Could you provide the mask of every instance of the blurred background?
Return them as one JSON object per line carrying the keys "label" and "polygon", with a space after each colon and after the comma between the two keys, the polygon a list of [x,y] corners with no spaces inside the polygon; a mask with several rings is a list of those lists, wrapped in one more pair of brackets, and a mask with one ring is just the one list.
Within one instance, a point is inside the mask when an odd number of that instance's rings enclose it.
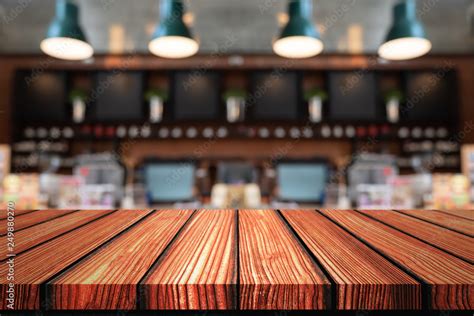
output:
{"label": "blurred background", "polygon": [[167,0],[0,0],[0,202],[14,202],[17,208],[259,208],[268,207],[287,208],[310,207],[341,208],[415,208],[464,209],[472,207],[474,174],[474,0],[412,0],[394,1],[360,0],[199,0],[189,1]]}
{"label": "blurred background", "polygon": [[[224,50],[228,53],[255,54],[272,53],[272,42],[287,19],[287,0],[242,0],[238,1],[224,0],[184,1],[186,8],[186,22],[192,25],[193,32],[200,42],[199,53],[213,53]],[[158,0],[77,0],[80,10],[81,23],[95,52],[101,54],[148,53],[147,45],[159,21],[160,6]],[[391,24],[393,6],[400,1],[394,0],[320,0],[313,3],[312,20],[319,30],[324,41],[324,52],[346,54],[376,53],[378,48],[384,39]],[[426,33],[433,45],[432,53],[472,54],[474,43],[473,0],[468,0],[417,0],[418,19],[423,23]],[[0,52],[7,54],[29,54],[41,52],[39,45],[55,14],[55,0],[1,0],[0,5],[0,16],[11,19],[10,23],[3,23],[0,32],[0,39],[3,44],[0,48]],[[231,46],[227,43],[233,38]]]}

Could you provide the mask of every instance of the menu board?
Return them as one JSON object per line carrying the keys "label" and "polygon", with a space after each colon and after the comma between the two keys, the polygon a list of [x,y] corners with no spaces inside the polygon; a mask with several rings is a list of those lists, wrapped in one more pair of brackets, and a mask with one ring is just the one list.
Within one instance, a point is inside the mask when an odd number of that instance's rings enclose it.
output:
{"label": "menu board", "polygon": [[221,101],[219,88],[220,82],[219,74],[214,72],[208,72],[202,73],[195,71],[180,71],[175,73],[173,87],[173,104],[174,118],[177,120],[213,120],[218,118]]}
{"label": "menu board", "polygon": [[143,76],[141,72],[125,71],[109,71],[105,72],[99,72],[97,75],[96,86],[90,97],[95,100],[96,114],[95,120],[99,121],[106,121],[110,122],[123,121],[134,121],[144,119],[143,102]]}
{"label": "menu board", "polygon": [[408,122],[439,122],[446,123],[455,121],[456,96],[455,81],[455,73],[444,70],[432,71],[416,71],[408,72],[405,76],[405,85],[406,101],[401,111],[401,119]]}
{"label": "menu board", "polygon": [[15,94],[16,112],[17,117],[30,123],[34,122],[49,123],[64,123],[67,119],[67,98],[66,94],[67,86],[67,77],[65,72],[57,71],[31,72],[33,71],[20,71],[16,77],[17,81]]}
{"label": "menu board", "polygon": [[271,120],[285,121],[298,120],[300,111],[300,94],[298,73],[294,72],[287,72],[269,71],[267,72],[255,72],[252,76],[252,91],[248,98],[249,108],[253,111],[253,119],[266,121]]}
{"label": "menu board", "polygon": [[336,121],[352,121],[356,120],[367,121],[372,121],[380,119],[377,104],[377,100],[376,77],[374,73],[361,71],[338,71],[329,73],[329,103],[330,101],[329,113],[330,119]]}

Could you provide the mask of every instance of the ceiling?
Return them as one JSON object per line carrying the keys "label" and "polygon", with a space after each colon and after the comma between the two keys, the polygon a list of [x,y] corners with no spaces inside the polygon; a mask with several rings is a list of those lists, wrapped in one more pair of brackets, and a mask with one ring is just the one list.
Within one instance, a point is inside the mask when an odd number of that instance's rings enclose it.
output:
{"label": "ceiling", "polygon": [[[281,13],[285,12],[286,0],[189,0],[185,2],[187,6],[194,33],[201,43],[200,53],[217,54],[242,53],[271,53],[272,39],[278,34],[279,22],[277,17],[284,18]],[[96,53],[124,53],[147,52],[147,43],[158,20],[159,0],[76,0],[81,9],[81,19],[83,27]],[[326,53],[374,53],[383,39],[391,22],[391,9],[396,0],[314,0],[313,20],[321,31]],[[418,15],[425,25],[427,34],[433,44],[433,53],[446,54],[454,53],[459,54],[474,53],[474,0],[418,0]],[[8,54],[17,53],[39,53],[39,45],[54,14],[54,0],[0,0],[0,53]]]}

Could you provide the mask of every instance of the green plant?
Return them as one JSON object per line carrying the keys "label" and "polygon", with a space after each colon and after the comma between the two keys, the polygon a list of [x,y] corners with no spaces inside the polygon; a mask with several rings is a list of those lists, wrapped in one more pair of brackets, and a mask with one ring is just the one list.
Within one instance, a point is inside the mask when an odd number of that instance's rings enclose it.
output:
{"label": "green plant", "polygon": [[145,98],[148,102],[149,101],[154,97],[158,97],[162,99],[162,101],[167,101],[168,99],[168,91],[167,91],[163,89],[153,88],[148,90],[147,90],[145,94]]}
{"label": "green plant", "polygon": [[394,89],[387,92],[384,97],[386,103],[390,101],[391,100],[395,99],[401,102],[404,100],[404,96],[402,92],[401,91],[397,89]]}
{"label": "green plant", "polygon": [[304,99],[307,101],[314,97],[318,97],[323,101],[327,100],[328,99],[328,95],[326,91],[320,88],[316,88],[318,87],[307,90],[304,94]]}
{"label": "green plant", "polygon": [[247,96],[247,94],[245,90],[241,89],[229,89],[224,92],[223,96],[222,96],[224,100],[226,100],[232,97],[245,99]]}
{"label": "green plant", "polygon": [[87,98],[87,93],[82,90],[78,89],[74,89],[70,91],[69,95],[69,99],[71,103],[78,99],[85,101]]}

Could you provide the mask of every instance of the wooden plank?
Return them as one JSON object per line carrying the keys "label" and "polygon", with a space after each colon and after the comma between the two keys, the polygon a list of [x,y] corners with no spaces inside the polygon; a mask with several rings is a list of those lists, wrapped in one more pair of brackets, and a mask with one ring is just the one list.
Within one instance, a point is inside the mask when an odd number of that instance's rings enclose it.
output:
{"label": "wooden plank", "polygon": [[471,220],[474,220],[474,210],[466,209],[451,210],[445,209],[447,210],[439,210],[439,212],[446,213],[460,217]]}
{"label": "wooden plank", "polygon": [[435,224],[448,228],[467,235],[474,237],[474,221],[469,220],[458,217],[453,215],[435,211],[419,210],[400,210],[399,212],[428,221]]}
{"label": "wooden plank", "polygon": [[[18,254],[46,241],[56,237],[73,229],[112,212],[112,210],[83,210],[71,213],[51,220],[19,231],[14,233],[14,253]],[[5,246],[0,249],[0,261],[6,260],[8,250]],[[8,234],[0,238],[0,240],[4,240],[6,246]]]}
{"label": "wooden plank", "polygon": [[[20,209],[22,210],[14,210],[14,213],[15,217],[18,216],[33,212],[36,210]],[[11,216],[8,213],[7,209],[0,209],[1,214],[0,215],[0,220],[3,220],[7,218],[7,216]]]}
{"label": "wooden plank", "polygon": [[[43,210],[41,211],[37,211],[25,214],[18,217],[15,216],[13,221],[15,232],[25,228],[59,217],[76,211],[74,210]],[[7,219],[3,219],[5,220],[0,220],[0,236],[6,235],[7,231],[8,223]]]}
{"label": "wooden plank", "polygon": [[[40,308],[40,285],[48,280],[61,271],[122,231],[149,213],[149,211],[118,211],[59,237],[31,250],[19,255],[14,258],[14,277],[13,288],[15,292],[15,299],[13,305],[14,309],[29,310]],[[0,310],[4,310],[8,308],[7,293],[9,286],[7,278],[5,277],[0,280]],[[8,265],[4,262],[0,267],[0,275],[4,276],[8,275]]]}
{"label": "wooden plank", "polygon": [[236,210],[202,210],[197,212],[157,265],[144,280],[140,286],[144,294],[143,302],[146,309],[179,310],[228,310],[236,308],[237,282],[237,225]]}
{"label": "wooden plank", "polygon": [[244,310],[293,310],[326,309],[330,304],[330,282],[291,232],[276,212],[269,210],[245,210],[239,212],[239,263],[240,285],[240,308]]}
{"label": "wooden plank", "polygon": [[354,211],[342,211],[324,210],[323,213],[372,246],[407,270],[416,275],[427,284],[430,308],[448,310],[474,309],[474,266],[464,261],[408,235]]}
{"label": "wooden plank", "polygon": [[189,218],[193,211],[185,210],[163,210],[149,216],[145,220],[122,235],[55,279],[48,283],[48,298],[51,302],[52,309],[65,310],[131,310],[137,307],[137,284],[169,243]]}
{"label": "wooden plank", "polygon": [[336,285],[336,308],[342,310],[356,310],[421,309],[421,285],[407,274],[392,264],[386,259],[322,215],[312,210],[284,210],[282,214],[329,274]]}
{"label": "wooden plank", "polygon": [[445,250],[455,255],[463,258],[473,263],[474,261],[474,254],[473,250],[474,244],[474,239],[465,235],[456,232],[427,222],[401,213],[376,210],[364,211],[361,210],[360,212],[381,221],[422,240]]}

